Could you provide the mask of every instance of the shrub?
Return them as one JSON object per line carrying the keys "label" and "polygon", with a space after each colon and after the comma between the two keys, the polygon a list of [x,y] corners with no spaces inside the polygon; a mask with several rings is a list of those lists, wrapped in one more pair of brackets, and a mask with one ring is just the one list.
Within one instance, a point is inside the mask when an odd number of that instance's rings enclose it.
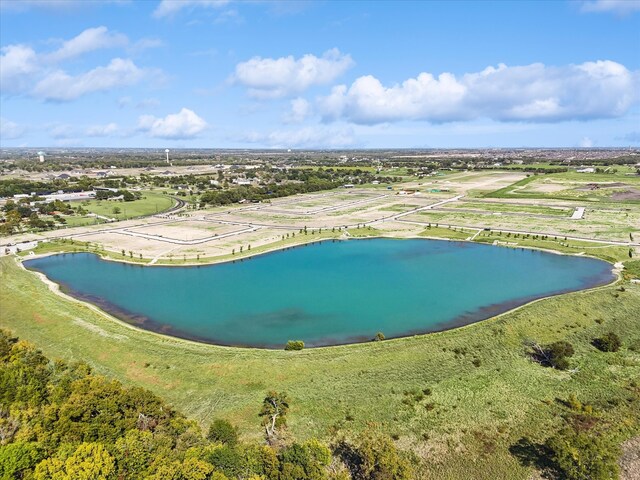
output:
{"label": "shrub", "polygon": [[350,471],[352,480],[408,480],[415,477],[411,464],[404,454],[398,450],[391,439],[379,435],[374,432],[368,432],[361,436],[360,441],[356,446],[343,441],[336,446],[336,452],[344,462]]}
{"label": "shrub", "polygon": [[289,340],[286,345],[285,348],[286,351],[296,351],[303,350],[304,348],[304,342],[300,340]]}
{"label": "shrub", "polygon": [[592,343],[598,349],[604,352],[615,352],[619,350],[622,344],[620,338],[614,332],[610,332],[603,335],[602,337],[594,339]]}
{"label": "shrub", "polygon": [[238,433],[236,428],[229,422],[223,419],[216,419],[211,424],[207,435],[207,439],[217,442],[232,446],[236,444],[238,440]]}
{"label": "shrub", "polygon": [[575,352],[573,347],[568,341],[558,341],[543,347],[533,343],[533,357],[541,364],[562,370],[566,370],[569,366],[568,358],[574,355]]}
{"label": "shrub", "polygon": [[591,432],[577,432],[573,429],[567,428],[548,440],[546,444],[552,454],[552,458],[562,473],[562,478],[569,480],[607,480],[618,477],[618,466],[617,461],[620,455],[620,448],[601,435],[595,435]]}
{"label": "shrub", "polygon": [[385,340],[385,335],[381,332],[377,332],[373,340],[374,341],[380,341]]}

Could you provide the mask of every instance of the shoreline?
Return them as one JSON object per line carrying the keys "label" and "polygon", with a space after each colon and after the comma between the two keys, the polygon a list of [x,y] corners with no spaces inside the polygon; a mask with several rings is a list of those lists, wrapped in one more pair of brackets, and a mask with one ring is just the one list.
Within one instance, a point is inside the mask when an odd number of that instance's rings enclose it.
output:
{"label": "shoreline", "polygon": [[[82,251],[68,251],[62,250],[24,256],[14,254],[20,261],[61,254],[82,253],[92,253],[99,256],[103,260],[123,263],[145,267],[193,267],[214,265],[228,263],[255,257],[265,254],[318,242],[333,240],[355,240],[379,238],[384,239],[417,239],[436,240],[456,242],[462,242],[514,249],[525,249],[536,250],[559,255],[576,256],[597,259],[611,264],[617,269],[617,265],[623,261],[613,262],[586,252],[578,253],[569,253],[548,248],[525,245],[518,245],[496,244],[463,239],[457,239],[415,234],[404,236],[378,234],[374,235],[357,237],[347,235],[343,232],[333,237],[328,237],[293,243],[289,245],[271,247],[254,253],[249,250],[241,253],[234,259],[227,256],[213,257],[206,257],[203,262],[196,263],[191,261],[177,264],[151,263],[152,258],[145,262],[128,260],[125,256],[121,259],[112,257],[104,252],[115,254],[119,253],[105,250],[94,252],[88,250]],[[619,245],[609,245],[614,247]]]}
{"label": "shoreline", "polygon": [[[24,257],[17,257],[15,260],[19,267],[30,273],[36,274],[49,288],[54,293],[64,298],[88,307],[109,319],[135,330],[156,335],[163,339],[170,339],[202,346],[217,347],[232,349],[282,351],[285,346],[263,346],[227,345],[187,335],[181,335],[177,332],[173,334],[147,328],[128,322],[112,313],[108,310],[87,300],[76,297],[64,291],[61,285],[50,279],[44,273],[29,269],[23,264]],[[409,333],[402,335],[389,337],[384,341],[396,341],[408,338],[437,334],[460,329],[500,318],[505,315],[542,300],[566,295],[589,292],[610,287],[623,280],[621,261],[614,264],[600,258],[586,255],[578,255],[584,257],[596,259],[612,265],[611,272],[613,276],[611,281],[600,285],[548,294],[525,302],[490,316],[473,320],[467,323],[459,324],[433,330]],[[489,247],[505,246],[465,240],[445,239],[433,237],[414,236],[408,237],[388,237],[378,235],[367,237],[361,237],[331,238],[301,243],[287,247],[276,248],[241,258],[246,259],[315,243],[331,240],[361,240],[383,238],[400,240],[405,239],[416,239],[474,243]],[[314,350],[328,348],[345,347],[367,343],[376,343],[378,342],[356,340],[326,345],[308,346],[304,350]],[[191,265],[147,265],[130,262],[121,262],[141,266],[169,266],[176,267],[209,266],[237,261],[235,260],[224,260],[214,263]],[[27,260],[60,254],[89,253],[95,255],[104,260],[110,260],[95,252],[49,252],[44,254],[30,256]],[[556,251],[538,248],[530,247],[531,250],[537,250],[560,255],[577,256]],[[513,248],[528,248],[526,247],[509,247]],[[450,322],[456,322],[457,317]],[[119,261],[114,258],[110,261]]]}

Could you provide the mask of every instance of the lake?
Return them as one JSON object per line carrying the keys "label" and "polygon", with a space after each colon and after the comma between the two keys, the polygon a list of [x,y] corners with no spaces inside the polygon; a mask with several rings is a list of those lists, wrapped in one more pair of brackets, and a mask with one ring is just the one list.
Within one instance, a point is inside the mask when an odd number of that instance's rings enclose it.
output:
{"label": "lake", "polygon": [[80,253],[54,255],[25,261],[25,267],[43,273],[70,295],[93,303],[122,320],[142,328],[175,336],[223,345],[282,348],[288,340],[303,340],[308,347],[368,341],[381,331],[387,338],[444,330],[486,319],[534,299],[606,284],[615,279],[611,264],[596,259],[471,243],[418,239],[364,239],[324,241],[216,265],[181,267],[147,267],[103,260],[94,254]]}

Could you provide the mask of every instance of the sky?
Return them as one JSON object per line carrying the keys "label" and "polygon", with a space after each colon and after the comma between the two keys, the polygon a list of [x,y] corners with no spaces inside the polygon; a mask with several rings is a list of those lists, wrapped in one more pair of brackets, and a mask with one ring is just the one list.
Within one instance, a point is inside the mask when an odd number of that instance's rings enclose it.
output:
{"label": "sky", "polygon": [[395,148],[608,147],[640,147],[640,0],[457,1],[387,2],[343,1],[123,0],[0,0],[0,147],[289,148],[294,149]]}

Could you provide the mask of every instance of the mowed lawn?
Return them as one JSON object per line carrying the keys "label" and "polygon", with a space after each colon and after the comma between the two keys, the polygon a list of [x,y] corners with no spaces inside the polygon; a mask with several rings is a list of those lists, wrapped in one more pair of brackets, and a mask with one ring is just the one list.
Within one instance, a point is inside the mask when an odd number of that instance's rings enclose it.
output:
{"label": "mowed lawn", "polygon": [[[289,430],[297,439],[313,435],[326,439],[343,434],[349,436],[374,424],[395,438],[401,448],[411,449],[429,461],[425,478],[451,479],[468,478],[472,470],[474,479],[527,479],[532,472],[509,453],[509,447],[525,436],[539,441],[561,426],[568,409],[560,402],[574,393],[582,402],[594,405],[603,420],[622,440],[640,432],[640,285],[625,283],[623,292],[618,285],[541,300],[491,320],[447,332],[372,343],[289,352],[219,347],[194,343],[133,329],[82,303],[56,295],[32,273],[23,270],[12,258],[0,258],[0,325],[24,339],[34,342],[50,357],[86,361],[100,373],[153,390],[206,427],[213,418],[223,417],[238,425],[244,437],[258,439],[262,434],[258,410],[267,390],[287,391],[290,398]],[[564,338],[574,344],[573,372],[563,372],[539,366],[526,357],[524,342],[532,339],[544,344]],[[619,353],[602,353],[591,346],[591,339],[609,331],[617,332],[625,344]]]}
{"label": "mowed lawn", "polygon": [[[159,213],[170,208],[174,205],[175,200],[169,196],[159,193],[147,191],[143,191],[141,199],[128,202],[104,200],[92,200],[82,203],[83,208],[89,212],[104,216],[111,218],[123,219],[137,217]],[[120,213],[116,214],[112,212],[115,206],[120,209]],[[77,206],[74,202],[73,206]]]}

